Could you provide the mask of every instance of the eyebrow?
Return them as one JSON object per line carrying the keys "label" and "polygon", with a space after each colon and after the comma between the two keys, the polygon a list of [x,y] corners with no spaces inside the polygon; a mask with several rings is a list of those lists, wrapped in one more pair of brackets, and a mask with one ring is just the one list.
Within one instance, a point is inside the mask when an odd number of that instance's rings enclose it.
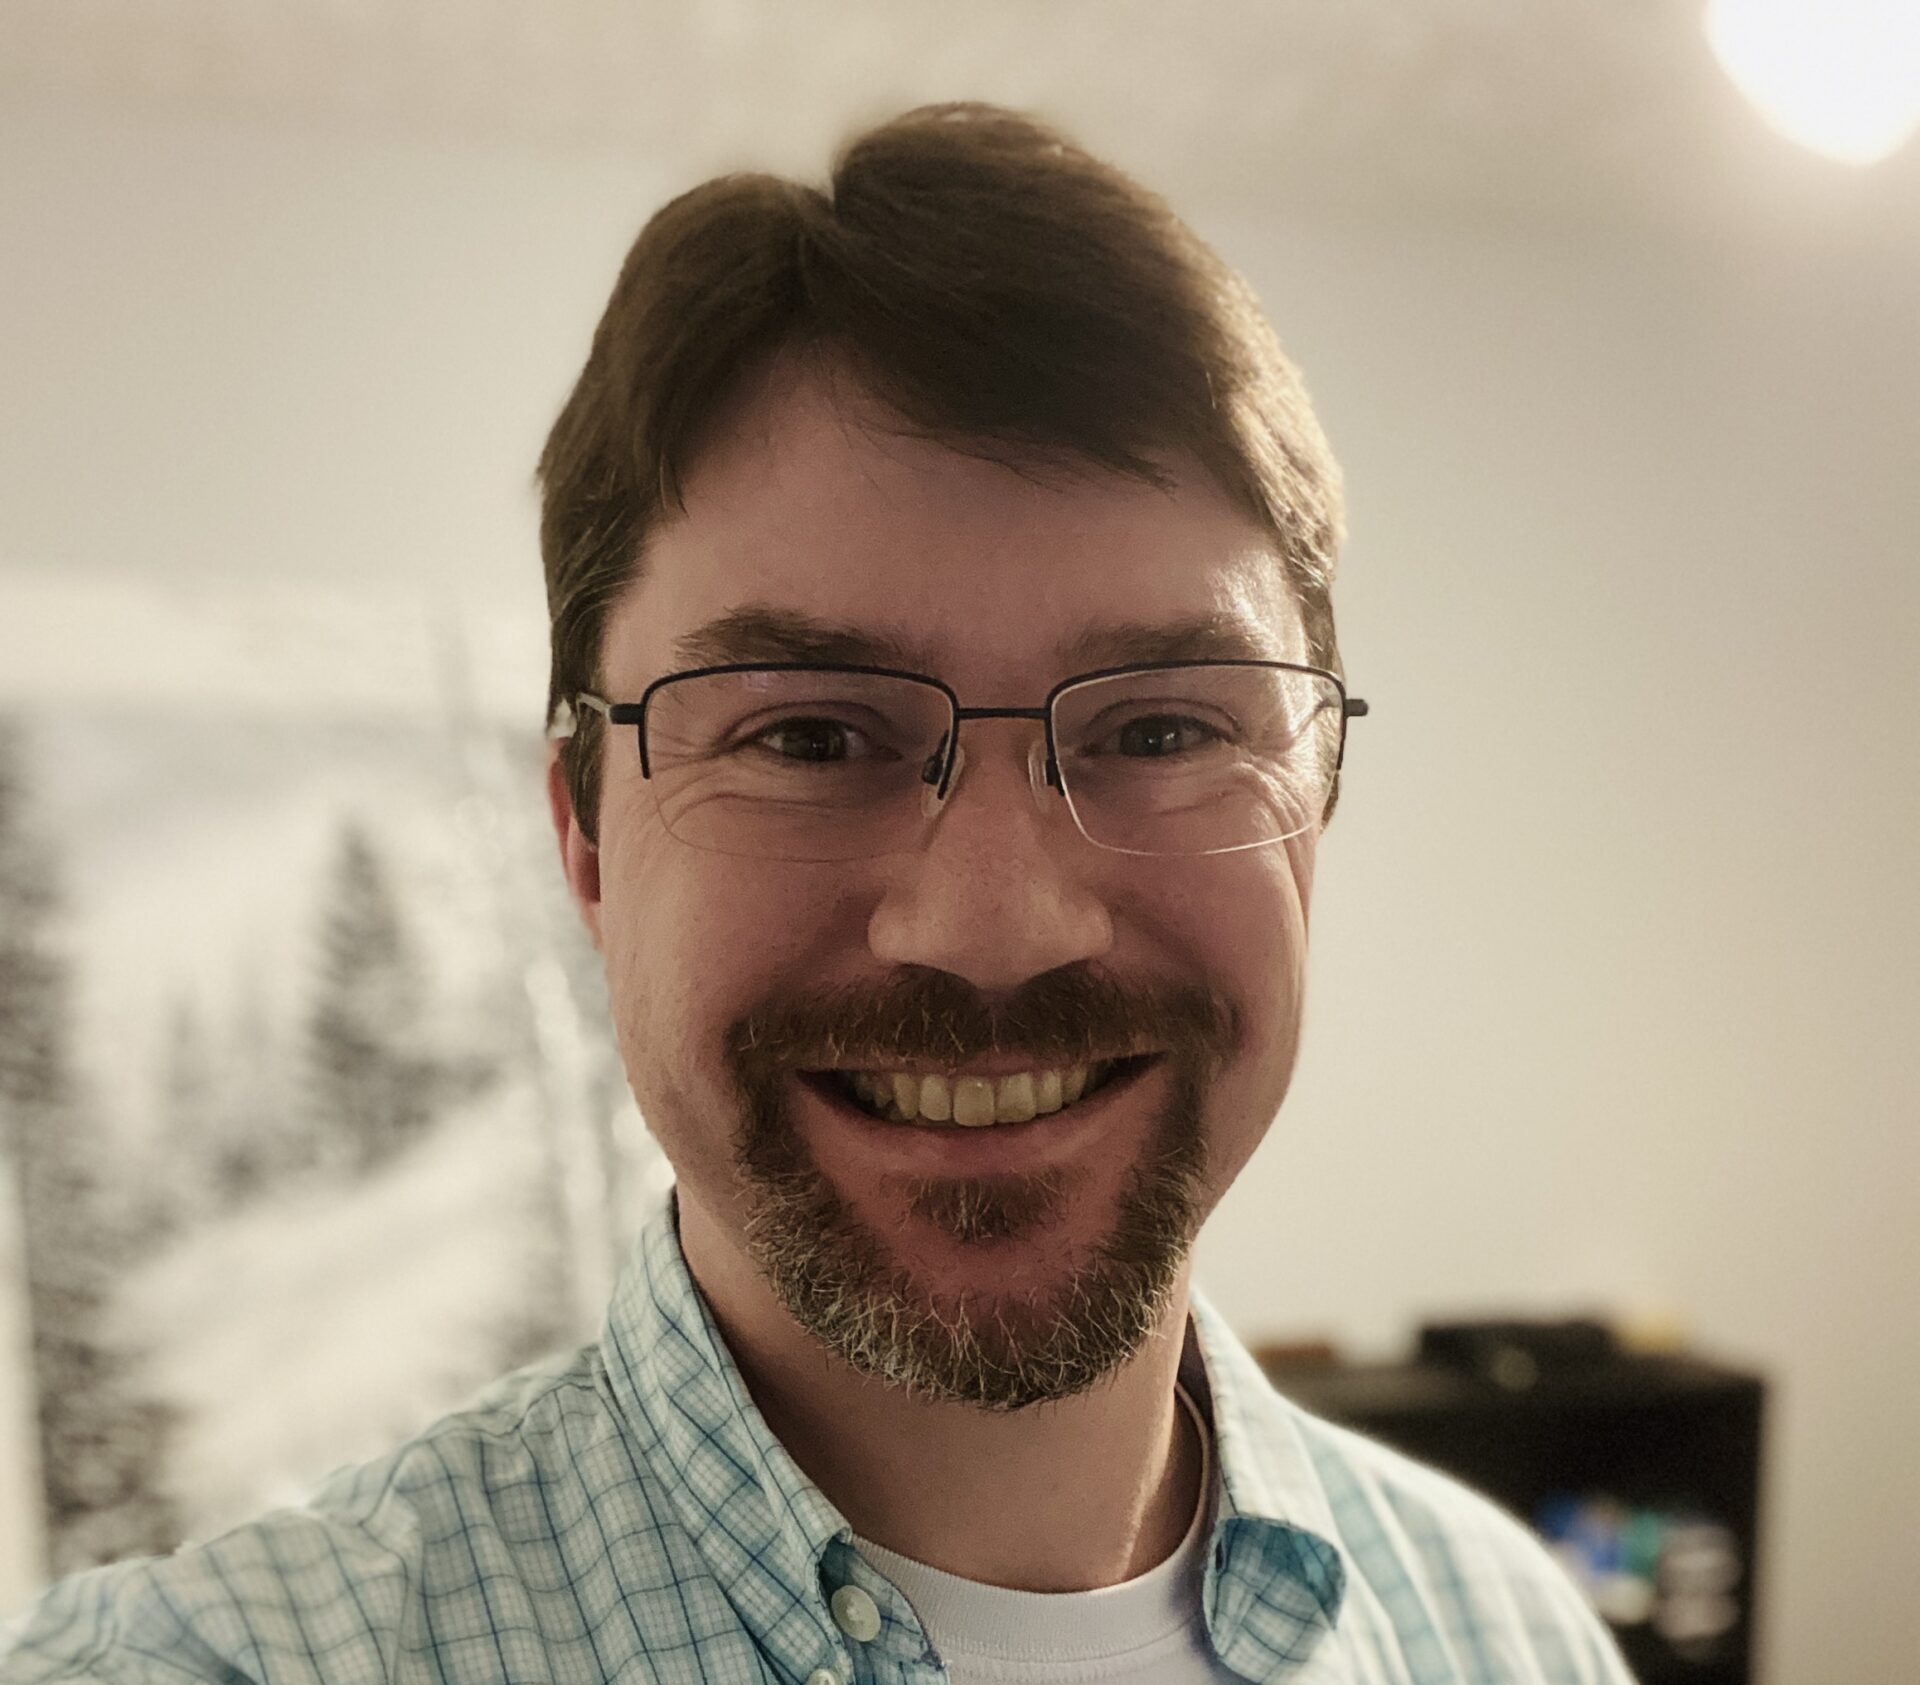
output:
{"label": "eyebrow", "polygon": [[1070,642],[1062,653],[1075,668],[1089,669],[1147,663],[1218,660],[1270,660],[1284,657],[1276,639],[1262,635],[1262,629],[1236,616],[1210,612],[1167,622],[1117,622],[1092,626]]}
{"label": "eyebrow", "polygon": [[[675,640],[674,655],[679,666],[694,668],[758,662],[886,667],[931,674],[938,663],[932,646],[897,633],[825,621],[798,611],[762,605],[743,605],[716,618]],[[1074,672],[1153,662],[1281,659],[1278,641],[1237,616],[1206,612],[1168,622],[1105,622],[1086,628],[1067,643],[1061,651],[1064,667]]]}
{"label": "eyebrow", "polygon": [[798,611],[748,604],[711,620],[675,641],[674,656],[681,665],[698,667],[760,662],[893,667],[923,671],[933,663],[929,647],[893,634],[824,621]]}

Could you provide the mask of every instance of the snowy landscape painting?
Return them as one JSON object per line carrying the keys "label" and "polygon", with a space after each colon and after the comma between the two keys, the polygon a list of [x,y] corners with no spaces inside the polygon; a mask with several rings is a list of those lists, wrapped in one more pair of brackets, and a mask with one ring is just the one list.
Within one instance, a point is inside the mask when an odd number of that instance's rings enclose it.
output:
{"label": "snowy landscape painting", "polygon": [[[259,707],[202,675],[145,703],[110,692],[47,706],[13,696],[0,705],[0,1534],[11,1541],[0,1588],[11,1597],[52,1575],[206,1536],[394,1443],[506,1369],[593,1335],[637,1211],[660,1190],[660,1162],[630,1104],[606,1028],[597,964],[568,907],[538,799],[542,748],[531,718],[506,723],[446,663],[378,706],[323,695],[301,707]],[[234,647],[255,643],[260,628],[229,604]]]}

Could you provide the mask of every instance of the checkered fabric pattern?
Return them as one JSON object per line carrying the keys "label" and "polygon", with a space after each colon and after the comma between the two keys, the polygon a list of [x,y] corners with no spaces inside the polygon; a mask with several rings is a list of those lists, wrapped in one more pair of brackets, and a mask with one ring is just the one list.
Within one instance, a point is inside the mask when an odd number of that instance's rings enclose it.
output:
{"label": "checkered fabric pattern", "polygon": [[[946,1675],[906,1598],[852,1549],[848,1524],[800,1471],[759,1416],[684,1263],[671,1203],[641,1234],[598,1344],[508,1377],[383,1460],[334,1475],[303,1508],[274,1512],[202,1545],[77,1576],[53,1586],[0,1651],[0,1685],[95,1681],[116,1685],[644,1685],[941,1685]],[[1439,1474],[1288,1404],[1207,1305],[1194,1302],[1183,1376],[1214,1422],[1221,1485],[1203,1597],[1207,1630],[1224,1665],[1247,1679],[1342,1685],[1632,1685],[1610,1638],[1557,1565],[1517,1521]],[[882,1615],[878,1634],[858,1643],[836,1625],[827,1600],[848,1583],[866,1589]]]}

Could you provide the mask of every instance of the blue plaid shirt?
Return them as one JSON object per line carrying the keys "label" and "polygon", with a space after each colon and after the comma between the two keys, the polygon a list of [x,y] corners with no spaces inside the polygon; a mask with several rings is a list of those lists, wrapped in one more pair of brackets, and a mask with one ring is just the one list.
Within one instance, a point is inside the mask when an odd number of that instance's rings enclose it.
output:
{"label": "blue plaid shirt", "polygon": [[[383,1460],[333,1475],[304,1508],[275,1512],[205,1544],[76,1576],[51,1588],[0,1654],[0,1685],[86,1680],[119,1685],[498,1685],[699,1682],[724,1685],[940,1685],[946,1674],[907,1600],[852,1548],[849,1525],[795,1464],[759,1416],[686,1268],[671,1205],[641,1235],[598,1344],[508,1377]],[[1212,1414],[1221,1484],[1202,1604],[1209,1636],[1225,1666],[1248,1679],[1315,1685],[1632,1685],[1615,1647],[1568,1578],[1520,1523],[1445,1477],[1287,1403],[1208,1306],[1195,1299],[1184,1374],[1190,1391]],[[867,1591],[881,1612],[878,1635],[857,1643],[834,1622],[828,1598],[849,1583]]]}

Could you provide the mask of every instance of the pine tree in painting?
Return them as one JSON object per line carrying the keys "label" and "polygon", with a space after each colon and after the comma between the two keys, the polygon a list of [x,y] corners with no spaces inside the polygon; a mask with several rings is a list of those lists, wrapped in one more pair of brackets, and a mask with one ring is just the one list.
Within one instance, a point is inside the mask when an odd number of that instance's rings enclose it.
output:
{"label": "pine tree in painting", "polygon": [[213,1124],[213,1193],[220,1210],[235,1210],[268,1193],[300,1168],[305,1135],[289,1104],[282,1062],[282,1043],[257,978],[242,976],[220,1058],[222,1077]]}
{"label": "pine tree in painting", "polygon": [[159,1074],[157,1115],[161,1157],[168,1171],[148,1192],[140,1208],[146,1233],[162,1241],[251,1204],[297,1176],[312,1138],[290,1114],[278,1063],[278,1040],[258,984],[243,977],[230,1024],[216,1039],[194,997],[177,991],[171,1006]]}
{"label": "pine tree in painting", "polygon": [[337,847],[319,931],[319,972],[307,1029],[307,1071],[315,1160],[323,1170],[362,1174],[390,1158],[420,1136],[432,1117],[436,1068],[425,1047],[421,967],[403,922],[385,863],[361,826],[344,826]]}
{"label": "pine tree in painting", "polygon": [[176,993],[169,1011],[161,1064],[158,1114],[158,1158],[166,1173],[146,1178],[137,1195],[137,1227],[142,1240],[150,1246],[192,1229],[211,1212],[210,1130],[218,1079],[200,1011],[190,994]]}
{"label": "pine tree in painting", "polygon": [[105,1335],[106,1308],[129,1246],[105,1193],[104,1177],[111,1150],[97,1119],[79,1099],[71,1063],[69,975],[54,938],[59,903],[52,859],[29,822],[25,746],[18,728],[0,721],[0,1141],[18,1191],[31,1359],[50,1570],[60,1574],[129,1555],[168,1549],[177,1539],[167,1504],[153,1486],[167,1424],[166,1412],[134,1391],[131,1355],[114,1348]]}

